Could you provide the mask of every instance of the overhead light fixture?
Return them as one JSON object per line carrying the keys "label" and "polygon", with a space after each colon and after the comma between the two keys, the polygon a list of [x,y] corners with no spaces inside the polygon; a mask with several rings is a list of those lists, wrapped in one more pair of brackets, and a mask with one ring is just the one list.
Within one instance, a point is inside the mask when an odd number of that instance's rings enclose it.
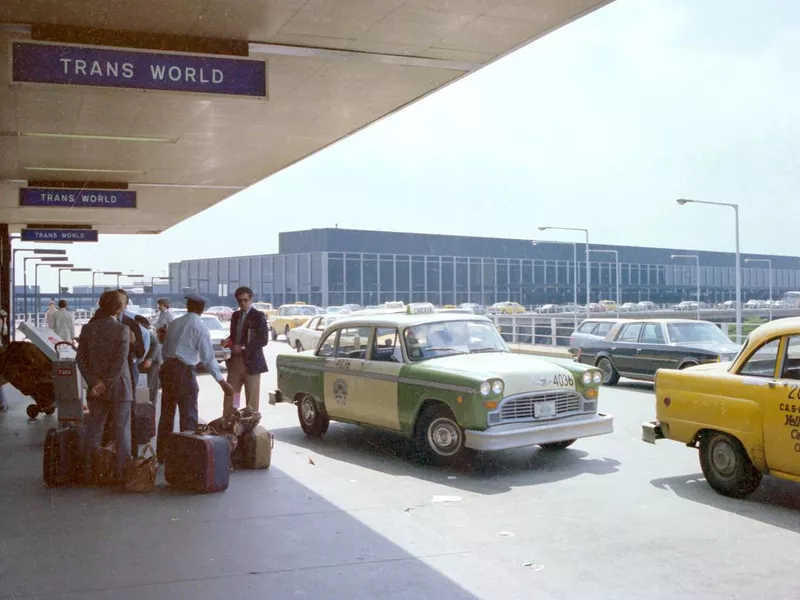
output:
{"label": "overhead light fixture", "polygon": [[61,139],[75,139],[105,141],[135,142],[150,143],[169,143],[173,144],[177,142],[177,138],[154,137],[144,136],[123,136],[92,134],[69,133],[32,132],[24,132],[17,134],[21,137],[52,138]]}
{"label": "overhead light fixture", "polygon": [[97,173],[116,174],[133,174],[142,173],[142,171],[135,170],[113,169],[82,168],[62,167],[37,167],[25,166],[24,169],[30,171],[61,172]]}

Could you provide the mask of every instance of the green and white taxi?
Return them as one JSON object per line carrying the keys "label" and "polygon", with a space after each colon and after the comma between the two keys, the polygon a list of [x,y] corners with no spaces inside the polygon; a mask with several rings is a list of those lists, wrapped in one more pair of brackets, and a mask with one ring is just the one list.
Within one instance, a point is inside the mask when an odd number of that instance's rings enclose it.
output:
{"label": "green and white taxi", "polygon": [[326,433],[330,420],[386,429],[414,438],[424,452],[437,462],[449,462],[467,449],[489,451],[538,445],[548,449],[564,449],[579,438],[612,433],[614,417],[597,412],[601,373],[596,368],[576,362],[511,353],[490,319],[472,314],[387,314],[347,315],[328,327],[314,350],[277,356],[278,390],[270,392],[270,403],[283,402],[297,404],[301,427],[307,435],[317,437]]}

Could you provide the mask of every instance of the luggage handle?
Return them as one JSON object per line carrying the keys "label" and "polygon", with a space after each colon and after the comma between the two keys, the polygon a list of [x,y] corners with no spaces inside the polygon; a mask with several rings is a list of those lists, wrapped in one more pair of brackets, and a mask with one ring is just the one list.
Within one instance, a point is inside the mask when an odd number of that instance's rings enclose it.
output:
{"label": "luggage handle", "polygon": [[54,344],[54,349],[58,354],[58,350],[60,346],[65,345],[70,347],[77,352],[77,347],[74,343],[70,341],[66,341],[62,340],[63,341],[59,341]]}

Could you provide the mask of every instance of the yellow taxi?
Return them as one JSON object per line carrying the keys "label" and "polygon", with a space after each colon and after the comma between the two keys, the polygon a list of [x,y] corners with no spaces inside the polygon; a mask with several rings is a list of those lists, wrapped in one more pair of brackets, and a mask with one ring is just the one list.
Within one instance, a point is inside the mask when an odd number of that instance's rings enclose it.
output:
{"label": "yellow taxi", "polygon": [[271,338],[276,341],[279,335],[287,336],[291,330],[304,324],[313,317],[325,313],[319,307],[308,305],[302,302],[298,302],[293,304],[287,304],[283,305],[278,309],[277,313],[271,320]]}
{"label": "yellow taxi", "polygon": [[708,484],[720,494],[737,498],[746,497],[758,487],[763,474],[800,482],[800,318],[786,318],[767,323],[752,331],[734,361],[705,364],[681,370],[660,370],[655,374],[656,420],[642,424],[643,440],[653,444],[659,439],[671,439],[699,449],[700,464]]}
{"label": "yellow taxi", "polygon": [[603,307],[604,311],[612,312],[617,311],[617,303],[612,300],[600,300],[598,304]]}
{"label": "yellow taxi", "polygon": [[506,301],[504,302],[498,302],[494,304],[490,307],[490,311],[501,314],[518,314],[526,312],[525,307],[516,302],[510,301]]}
{"label": "yellow taxi", "polygon": [[277,309],[275,309],[271,303],[263,302],[254,302],[252,305],[253,308],[265,314],[268,319],[272,318],[277,315]]}

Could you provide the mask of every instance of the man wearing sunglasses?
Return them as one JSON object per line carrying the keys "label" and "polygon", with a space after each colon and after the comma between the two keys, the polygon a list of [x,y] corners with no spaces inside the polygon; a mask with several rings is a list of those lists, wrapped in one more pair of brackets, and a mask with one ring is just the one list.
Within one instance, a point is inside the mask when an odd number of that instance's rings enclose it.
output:
{"label": "man wearing sunglasses", "polygon": [[[248,287],[242,286],[235,291],[235,297],[240,309],[232,314],[229,343],[231,348],[231,358],[227,361],[228,371],[227,380],[236,395],[240,394],[244,386],[247,405],[254,411],[259,411],[261,374],[268,371],[263,349],[268,344],[268,329],[265,315],[260,311],[252,308],[253,291]],[[224,401],[223,416],[230,416],[235,409],[233,396],[226,395]]]}

